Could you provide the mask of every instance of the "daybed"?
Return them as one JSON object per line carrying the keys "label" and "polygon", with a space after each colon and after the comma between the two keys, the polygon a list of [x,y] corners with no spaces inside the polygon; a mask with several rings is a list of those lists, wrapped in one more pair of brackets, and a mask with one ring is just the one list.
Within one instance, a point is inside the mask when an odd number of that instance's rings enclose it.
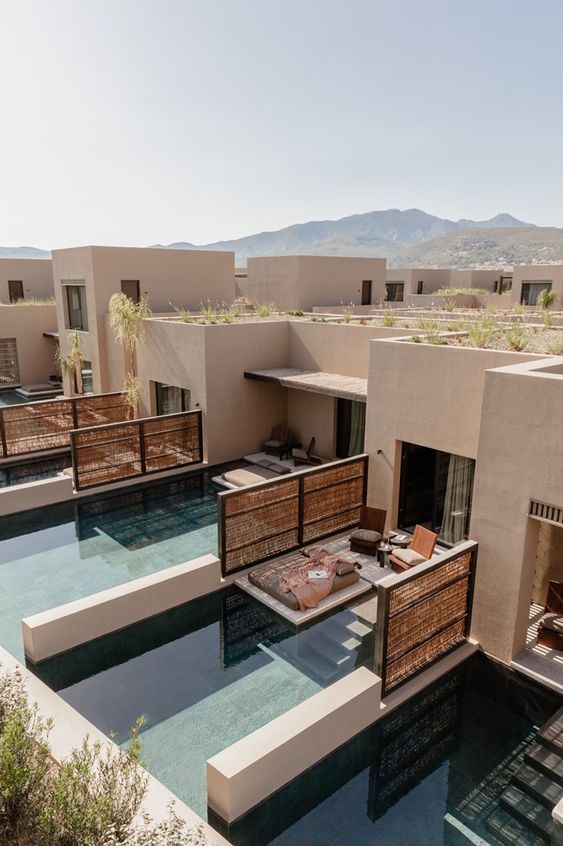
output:
{"label": "daybed", "polygon": [[537,640],[539,644],[551,649],[563,650],[563,582],[554,581],[552,580],[549,584],[545,608],[545,612],[538,625],[538,631]]}
{"label": "daybed", "polygon": [[278,462],[272,461],[264,460],[247,467],[239,468],[225,472],[220,478],[229,485],[236,487],[242,487],[262,481],[276,478],[280,475],[283,475],[291,472],[290,468]]}
{"label": "daybed", "polygon": [[[284,592],[280,586],[280,579],[283,574],[292,568],[300,565],[307,561],[303,551],[298,551],[282,558],[270,562],[248,574],[248,581],[292,610],[298,611],[300,607],[296,596],[291,592]],[[359,581],[360,577],[352,561],[341,559],[344,566],[341,568],[342,574],[339,574],[338,567],[329,596]]]}

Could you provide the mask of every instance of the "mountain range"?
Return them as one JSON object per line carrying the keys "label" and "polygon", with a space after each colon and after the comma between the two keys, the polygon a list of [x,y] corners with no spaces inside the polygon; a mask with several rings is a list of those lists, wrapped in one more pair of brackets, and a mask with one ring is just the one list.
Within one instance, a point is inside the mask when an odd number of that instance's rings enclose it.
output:
{"label": "mountain range", "polygon": [[[349,216],[336,220],[312,221],[293,225],[276,231],[258,233],[240,238],[200,245],[184,242],[153,246],[172,249],[233,250],[237,266],[244,265],[248,257],[293,254],[386,257],[390,266],[457,267],[495,267],[516,264],[563,262],[563,228],[539,227],[503,213],[484,221],[462,219],[455,221],[435,216],[418,209],[390,209]],[[50,252],[32,247],[0,248],[0,257],[47,258]]]}

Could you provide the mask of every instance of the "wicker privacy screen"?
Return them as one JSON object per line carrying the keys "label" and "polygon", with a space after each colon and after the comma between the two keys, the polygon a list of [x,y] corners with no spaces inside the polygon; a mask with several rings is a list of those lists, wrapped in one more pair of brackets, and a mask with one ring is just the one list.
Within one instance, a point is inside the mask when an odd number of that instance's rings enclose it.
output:
{"label": "wicker privacy screen", "polygon": [[358,525],[360,507],[365,501],[367,481],[367,456],[362,455],[291,474],[237,491],[219,493],[218,500],[219,553],[222,564],[223,575],[227,575],[348,527]]}
{"label": "wicker privacy screen", "polygon": [[420,565],[395,578],[394,583],[378,587],[376,673],[383,679],[383,694],[389,693],[467,639],[469,632],[474,578],[477,555],[477,543],[468,540],[427,564]]}
{"label": "wicker privacy screen", "polygon": [[70,433],[75,490],[79,490],[200,462],[203,460],[201,410],[186,412],[74,430]]}
{"label": "wicker privacy screen", "polygon": [[0,408],[0,431],[1,457],[5,457],[60,448],[69,447],[71,430],[88,426],[100,425],[126,419],[128,411],[122,392],[49,400]]}

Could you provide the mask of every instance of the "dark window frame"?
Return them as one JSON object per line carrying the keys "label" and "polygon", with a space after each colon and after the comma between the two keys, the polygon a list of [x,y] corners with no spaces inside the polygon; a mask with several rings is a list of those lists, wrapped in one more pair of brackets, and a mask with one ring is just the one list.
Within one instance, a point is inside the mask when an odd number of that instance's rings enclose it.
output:
{"label": "dark window frame", "polygon": [[[385,282],[385,302],[404,302],[404,295],[405,283],[400,281]],[[393,292],[393,296],[389,295]]]}
{"label": "dark window frame", "polygon": [[[87,301],[85,284],[76,282],[78,283],[62,283],[65,290],[67,329],[74,331],[89,332]],[[79,308],[73,307],[71,300],[74,291],[78,291]],[[76,315],[80,315],[80,320],[75,320]]]}
{"label": "dark window frame", "polygon": [[[23,280],[8,280],[8,289],[9,299],[10,303],[15,303],[25,298],[23,284]],[[12,287],[16,285],[19,286],[18,293],[16,293]]]}

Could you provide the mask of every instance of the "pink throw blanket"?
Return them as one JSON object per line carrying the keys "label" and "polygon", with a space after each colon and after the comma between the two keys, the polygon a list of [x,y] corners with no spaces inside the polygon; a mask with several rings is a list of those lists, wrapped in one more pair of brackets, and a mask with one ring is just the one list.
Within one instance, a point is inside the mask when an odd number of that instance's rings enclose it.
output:
{"label": "pink throw blanket", "polygon": [[[336,573],[336,566],[340,559],[338,555],[332,555],[322,548],[316,546],[312,551],[310,558],[304,558],[304,563],[291,567],[280,576],[280,588],[284,593],[293,592],[298,601],[300,610],[304,610],[317,607],[320,601],[330,594]],[[308,576],[308,571],[319,569],[327,571],[327,578],[310,580]]]}

